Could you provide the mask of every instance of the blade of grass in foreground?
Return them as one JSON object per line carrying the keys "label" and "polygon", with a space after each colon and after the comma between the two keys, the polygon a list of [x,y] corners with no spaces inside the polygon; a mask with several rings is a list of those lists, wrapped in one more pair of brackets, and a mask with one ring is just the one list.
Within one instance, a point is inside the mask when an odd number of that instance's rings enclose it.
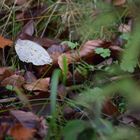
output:
{"label": "blade of grass in foreground", "polygon": [[56,102],[57,92],[57,88],[59,80],[59,77],[61,73],[61,71],[57,69],[57,70],[54,71],[53,74],[51,82],[51,97],[50,95],[51,103],[51,113],[52,117],[51,124],[52,129],[55,130],[55,126],[56,126],[55,122],[56,118],[56,111],[57,113],[56,106]]}

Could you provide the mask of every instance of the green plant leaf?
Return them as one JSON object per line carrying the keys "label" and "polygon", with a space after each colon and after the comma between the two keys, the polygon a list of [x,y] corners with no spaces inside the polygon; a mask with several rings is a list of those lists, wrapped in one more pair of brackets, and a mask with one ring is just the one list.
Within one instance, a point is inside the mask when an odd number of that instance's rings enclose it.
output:
{"label": "green plant leaf", "polygon": [[121,64],[120,65],[121,69],[125,71],[132,72],[130,73],[134,72],[134,70],[137,65],[138,61],[138,57],[140,53],[140,46],[139,48],[140,42],[140,33],[139,35],[140,29],[140,19],[138,20],[137,20],[134,26],[135,27],[131,35],[130,40],[129,38],[127,45],[126,43],[126,48],[123,55]]}
{"label": "green plant leaf", "polygon": [[69,48],[70,47],[72,49],[76,48],[78,45],[77,41],[76,43],[74,43],[70,41],[64,41],[60,44],[64,45],[62,44],[67,44]]}
{"label": "green plant leaf", "polygon": [[100,56],[102,56],[104,58],[109,57],[111,52],[109,49],[100,48],[96,48],[95,51],[96,54],[100,54]]}
{"label": "green plant leaf", "polygon": [[64,140],[72,140],[70,139],[74,140],[77,140],[78,134],[81,132],[87,127],[85,122],[81,120],[75,120],[73,121],[69,121],[65,127],[64,128],[64,133],[63,131],[64,136]]}

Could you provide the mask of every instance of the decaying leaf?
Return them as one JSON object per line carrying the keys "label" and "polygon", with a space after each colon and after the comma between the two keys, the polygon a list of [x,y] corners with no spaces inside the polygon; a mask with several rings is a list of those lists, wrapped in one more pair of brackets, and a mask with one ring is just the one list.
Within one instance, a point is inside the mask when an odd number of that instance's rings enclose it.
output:
{"label": "decaying leaf", "polygon": [[73,62],[77,62],[78,61],[82,58],[91,57],[96,53],[94,51],[99,45],[100,47],[103,42],[102,40],[93,40],[91,41],[86,42],[83,46],[81,46],[80,50],[76,50],[73,52],[68,52],[63,54],[58,57],[58,63],[61,69],[63,69],[63,62],[64,56],[67,60],[67,63],[70,64]]}
{"label": "decaying leaf", "polygon": [[89,40],[91,41],[87,41],[84,45],[82,45],[78,51],[76,48],[76,50],[69,52],[71,51],[69,51],[65,53],[64,53],[58,57],[58,63],[61,69],[63,69],[63,62],[64,56],[67,60],[67,65],[71,64],[73,62],[77,62],[81,60],[82,59],[83,59],[89,62],[90,61],[92,61],[93,64],[94,58],[95,54],[96,56],[95,49],[98,48],[108,48],[110,50],[116,52],[114,53],[118,53],[119,51],[119,53],[123,51],[124,50],[119,47],[120,46],[112,45],[111,42],[107,42],[102,40]]}
{"label": "decaying leaf", "polygon": [[1,67],[0,70],[0,81],[1,81],[7,77],[13,75],[14,72],[13,71],[10,67]]}
{"label": "decaying leaf", "polygon": [[50,80],[50,78],[40,78],[42,79],[38,79],[37,81],[27,84],[24,85],[24,87],[26,90],[33,91],[45,91],[43,92],[48,91],[49,84]]}
{"label": "decaying leaf", "polygon": [[26,71],[25,75],[24,76],[26,83],[31,83],[36,81],[37,79],[33,73],[29,71]]}
{"label": "decaying leaf", "polygon": [[1,36],[0,37],[0,48],[3,48],[7,46],[12,46],[13,43],[14,42]]}
{"label": "decaying leaf", "polygon": [[118,29],[120,31],[118,32],[127,33],[131,31],[131,25],[123,24],[121,24]]}
{"label": "decaying leaf", "polygon": [[22,5],[26,3],[28,1],[26,0],[16,0],[16,4],[18,5]]}
{"label": "decaying leaf", "polygon": [[36,123],[39,123],[39,117],[34,114],[31,112],[27,112],[20,110],[12,110],[10,111],[11,115],[12,115],[25,127],[30,128],[34,128],[37,126],[35,125],[39,125]]}
{"label": "decaying leaf", "polygon": [[113,0],[113,4],[116,6],[120,6],[126,3],[126,0]]}
{"label": "decaying leaf", "polygon": [[115,116],[120,114],[120,113],[117,107],[109,100],[108,100],[104,103],[103,108],[102,110],[105,115],[111,116]]}
{"label": "decaying leaf", "polygon": [[34,32],[34,22],[35,21],[31,20],[27,22],[22,29],[22,30],[19,34],[19,39],[21,35],[22,38],[22,36],[26,36],[27,35],[32,36]]}
{"label": "decaying leaf", "polygon": [[13,137],[14,139],[15,140],[29,140],[33,139],[34,135],[36,131],[35,129],[31,129],[24,127],[19,123],[18,123],[14,125],[13,125],[11,129],[9,131],[9,135]]}
{"label": "decaying leaf", "polygon": [[1,83],[2,86],[13,85],[11,86],[21,87],[25,82],[25,81],[24,77],[20,75],[15,74],[13,75],[12,75],[4,79]]}
{"label": "decaying leaf", "polygon": [[[19,110],[11,110],[11,114],[17,119],[24,128],[29,129],[30,129],[30,133],[29,134],[32,134],[33,137],[33,133],[34,133],[38,134],[41,138],[45,137],[45,136],[47,133],[47,126],[44,118],[42,117],[39,118],[39,117],[31,112],[27,112]],[[28,135],[30,136],[32,135]]]}
{"label": "decaying leaf", "polygon": [[69,50],[69,47],[66,45],[53,45],[47,49],[48,52],[53,60],[53,64],[57,64],[58,58],[60,55]]}

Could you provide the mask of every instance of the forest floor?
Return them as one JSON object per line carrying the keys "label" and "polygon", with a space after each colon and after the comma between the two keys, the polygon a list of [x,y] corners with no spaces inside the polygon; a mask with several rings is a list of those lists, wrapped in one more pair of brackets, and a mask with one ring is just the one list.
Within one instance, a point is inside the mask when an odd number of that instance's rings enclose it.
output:
{"label": "forest floor", "polygon": [[139,0],[98,0],[38,0],[1,0],[0,3],[0,140],[64,140],[119,140],[140,140],[140,108],[140,89],[139,85],[140,69],[139,57],[140,47],[140,25],[139,8],[140,4]]}

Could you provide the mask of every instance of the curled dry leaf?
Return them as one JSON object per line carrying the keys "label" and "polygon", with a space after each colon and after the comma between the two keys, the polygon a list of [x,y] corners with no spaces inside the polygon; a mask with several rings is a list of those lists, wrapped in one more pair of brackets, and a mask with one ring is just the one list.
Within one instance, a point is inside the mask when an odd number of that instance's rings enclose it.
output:
{"label": "curled dry leaf", "polygon": [[126,0],[113,0],[113,4],[116,6],[120,6],[126,3]]}
{"label": "curled dry leaf", "polygon": [[14,42],[1,36],[0,37],[0,48],[3,48],[7,46],[12,46],[13,43]]}
{"label": "curled dry leaf", "polygon": [[48,91],[49,84],[50,80],[50,78],[40,78],[42,79],[38,79],[37,81],[27,84],[24,85],[24,87],[26,90],[33,91],[41,91],[45,92]]}
{"label": "curled dry leaf", "polygon": [[7,77],[8,77],[12,75],[13,75],[14,72],[13,71],[10,67],[1,67],[0,70],[0,81],[1,81]]}
{"label": "curled dry leaf", "polygon": [[23,76],[14,74],[15,75],[12,75],[4,79],[1,83],[2,86],[13,85],[11,86],[21,87],[25,82],[25,80]]}

